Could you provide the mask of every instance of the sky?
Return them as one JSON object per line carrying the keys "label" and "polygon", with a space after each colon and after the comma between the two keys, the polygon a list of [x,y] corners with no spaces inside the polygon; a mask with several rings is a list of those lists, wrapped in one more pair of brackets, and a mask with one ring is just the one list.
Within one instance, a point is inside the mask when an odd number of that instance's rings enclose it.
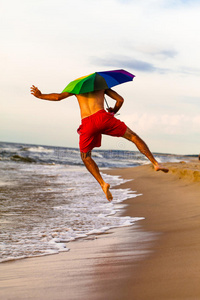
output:
{"label": "sky", "polygon": [[[30,94],[30,87],[33,83],[44,93],[61,92],[69,82],[79,77],[98,71],[103,71],[117,69],[124,69],[136,76],[133,81],[118,86],[114,88],[125,100],[118,117],[123,121],[146,142],[152,152],[183,154],[200,154],[200,91],[199,87],[200,71],[200,37],[199,33],[200,23],[200,0],[98,0],[36,0],[32,1],[22,0],[1,0],[0,5],[0,38],[1,42],[0,53],[1,66],[0,85],[1,96],[0,103],[0,141],[71,147],[78,147],[78,135],[76,131],[80,124],[80,114],[78,104],[74,96],[58,102],[47,101],[36,98]],[[134,145],[122,138],[116,138],[103,136],[102,149],[131,150],[137,150]],[[109,105],[114,107],[114,100],[107,98]]]}

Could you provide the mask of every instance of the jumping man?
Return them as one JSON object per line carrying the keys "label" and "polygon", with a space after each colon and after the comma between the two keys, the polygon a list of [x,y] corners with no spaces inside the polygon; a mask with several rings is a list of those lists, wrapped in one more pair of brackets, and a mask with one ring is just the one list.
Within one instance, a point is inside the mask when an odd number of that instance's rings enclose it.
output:
{"label": "jumping man", "polygon": [[[97,165],[91,156],[91,152],[94,147],[100,147],[102,134],[119,137],[122,137],[134,143],[140,152],[146,156],[152,163],[156,171],[168,172],[168,169],[159,164],[156,160],[146,144],[139,136],[126,126],[124,122],[122,122],[114,117],[121,107],[124,101],[124,100],[118,93],[111,89],[97,91],[81,94],[73,94],[66,92],[61,93],[43,94],[41,92],[38,88],[33,85],[31,88],[31,94],[38,98],[53,101],[59,101],[72,96],[76,96],[79,104],[82,122],[78,130],[80,137],[79,142],[81,157],[84,164],[88,170],[94,177],[97,180],[106,196],[107,200],[110,201],[113,199],[112,195],[109,189],[110,185],[103,180]],[[114,108],[109,108],[107,113],[104,109],[104,95],[107,95],[116,101]]]}

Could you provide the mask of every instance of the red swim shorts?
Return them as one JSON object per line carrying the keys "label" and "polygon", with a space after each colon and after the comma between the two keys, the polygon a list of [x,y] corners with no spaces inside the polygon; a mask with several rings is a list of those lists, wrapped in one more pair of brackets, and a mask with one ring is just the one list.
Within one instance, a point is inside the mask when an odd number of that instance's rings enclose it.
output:
{"label": "red swim shorts", "polygon": [[122,122],[114,117],[113,115],[109,113],[104,110],[101,110],[90,116],[83,119],[81,124],[77,131],[78,132],[80,136],[79,143],[80,151],[84,153],[86,153],[91,150],[95,147],[99,147],[101,146],[101,142],[102,134],[119,137],[122,137],[125,133],[127,127],[124,122]]}

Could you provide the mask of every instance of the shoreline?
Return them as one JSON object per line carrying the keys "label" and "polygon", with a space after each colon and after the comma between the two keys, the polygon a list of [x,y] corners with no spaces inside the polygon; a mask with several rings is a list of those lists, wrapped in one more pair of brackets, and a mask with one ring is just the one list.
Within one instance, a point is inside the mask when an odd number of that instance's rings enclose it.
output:
{"label": "shoreline", "polygon": [[[144,222],[138,221],[145,232],[152,232],[158,234],[158,238],[152,245],[152,252],[150,256],[140,262],[135,278],[132,270],[129,275],[129,290],[124,290],[124,299],[131,299],[130,294],[134,295],[135,299],[150,299],[154,300],[175,299],[200,299],[200,284],[199,286],[200,273],[199,250],[200,246],[199,235],[200,213],[200,162],[192,160],[188,162],[172,163],[163,164],[169,168],[169,173],[165,174],[161,172],[153,172],[153,167],[150,165],[141,166],[131,170],[120,169],[120,175],[126,179],[134,178],[131,185],[139,193],[143,193],[142,197],[127,200],[123,202],[129,205],[126,213],[138,215],[143,214],[145,218]],[[129,182],[120,186],[127,189]],[[116,171],[113,170],[108,173],[114,175]]]}
{"label": "shoreline", "polygon": [[133,226],[110,230],[105,234],[73,242],[69,244],[71,251],[54,255],[32,258],[8,262],[1,264],[0,297],[4,299],[64,300],[79,299],[98,300],[103,299],[115,300],[150,299],[154,300],[175,299],[200,299],[200,289],[199,285],[200,271],[200,264],[198,255],[200,246],[199,235],[200,211],[200,163],[191,161],[186,163],[176,163],[164,164],[170,167],[170,173],[154,172],[151,165],[122,169],[111,169],[103,171],[107,174],[120,176],[125,179],[134,179],[117,187],[120,188],[129,188],[143,195],[122,202],[129,205],[123,211],[123,215],[135,217],[145,216],[145,220],[137,221]]}

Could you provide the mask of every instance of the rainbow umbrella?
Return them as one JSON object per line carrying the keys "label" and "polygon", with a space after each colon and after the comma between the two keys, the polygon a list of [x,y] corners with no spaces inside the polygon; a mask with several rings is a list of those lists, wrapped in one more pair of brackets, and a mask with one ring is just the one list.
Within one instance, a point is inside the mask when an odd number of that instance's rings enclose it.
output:
{"label": "rainbow umbrella", "polygon": [[95,91],[100,90],[108,89],[114,86],[130,81],[132,81],[135,76],[135,75],[132,74],[122,69],[118,70],[116,70],[100,72],[96,72],[86,76],[84,76],[73,81],[68,84],[62,92],[66,92],[74,94],[81,94]]}

